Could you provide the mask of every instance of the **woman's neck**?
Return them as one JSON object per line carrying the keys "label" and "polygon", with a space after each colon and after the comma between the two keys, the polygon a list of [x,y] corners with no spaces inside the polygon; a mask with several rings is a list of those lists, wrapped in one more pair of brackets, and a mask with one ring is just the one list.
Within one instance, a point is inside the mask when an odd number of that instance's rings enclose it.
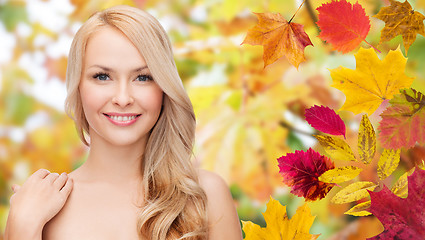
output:
{"label": "woman's neck", "polygon": [[88,157],[85,163],[80,168],[80,174],[84,175],[84,179],[85,179],[91,182],[102,182],[114,184],[123,184],[132,183],[135,181],[140,182],[142,178],[142,157],[146,144],[146,140],[139,141],[131,145],[120,146],[114,145],[102,139],[92,138],[90,144],[90,148]]}

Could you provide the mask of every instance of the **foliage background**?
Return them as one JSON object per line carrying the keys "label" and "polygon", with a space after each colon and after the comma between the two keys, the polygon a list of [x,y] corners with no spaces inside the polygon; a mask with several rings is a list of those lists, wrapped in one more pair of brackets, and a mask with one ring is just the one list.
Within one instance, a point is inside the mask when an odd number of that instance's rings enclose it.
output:
{"label": "foliage background", "polygon": [[[178,1],[142,0],[36,0],[30,1],[0,0],[0,234],[4,229],[8,212],[9,199],[12,193],[10,186],[14,183],[22,184],[26,178],[39,168],[45,168],[57,172],[70,172],[84,161],[87,151],[78,138],[72,121],[64,114],[63,103],[66,93],[64,84],[68,50],[73,36],[80,26],[94,11],[118,4],[127,4],[145,9],[160,20],[168,33],[174,45],[175,58],[181,77],[192,100],[198,121],[195,160],[201,167],[218,173],[229,183],[240,218],[265,226],[262,214],[271,195],[287,206],[290,217],[302,203],[303,199],[293,196],[281,181],[276,159],[288,152],[311,147],[321,150],[312,136],[315,132],[304,120],[304,111],[315,104],[328,106],[337,110],[344,103],[344,94],[329,86],[332,81],[328,70],[341,66],[356,68],[353,54],[342,55],[316,37],[320,33],[315,23],[317,16],[316,8],[327,1],[307,1],[293,21],[303,24],[313,44],[304,50],[308,61],[301,64],[298,70],[284,58],[264,69],[262,57],[263,50],[261,46],[240,45],[246,35],[247,30],[255,25],[257,20],[253,12],[279,12],[288,20],[302,2],[293,0],[268,0],[264,1],[244,0],[182,0]],[[364,239],[382,231],[382,226],[374,216],[358,218],[342,215],[351,205],[334,205],[328,201],[334,195],[332,190],[324,200],[308,204],[316,218],[311,230],[313,234],[322,234],[318,239]],[[412,87],[425,93],[425,38],[419,35],[408,53],[407,76],[416,77]],[[425,158],[425,146],[416,146],[410,150],[403,150],[398,176],[415,165],[416,159]],[[354,145],[361,116],[344,111],[339,112],[348,127],[347,142]],[[367,41],[377,47],[384,22],[370,16],[372,26]],[[382,6],[388,5],[388,1],[372,0],[358,0],[369,16],[375,15]],[[400,36],[378,47],[384,57],[390,49],[395,49],[402,41]],[[425,13],[425,0],[409,0],[415,10]],[[364,180],[373,178],[372,173],[365,171],[358,177]],[[380,118],[378,113],[369,117],[375,126]]]}

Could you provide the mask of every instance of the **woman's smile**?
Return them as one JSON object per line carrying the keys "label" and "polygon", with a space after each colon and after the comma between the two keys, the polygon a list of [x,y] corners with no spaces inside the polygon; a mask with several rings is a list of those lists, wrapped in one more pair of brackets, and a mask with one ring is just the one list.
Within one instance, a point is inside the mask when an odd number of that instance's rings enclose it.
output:
{"label": "woman's smile", "polygon": [[109,121],[116,125],[121,126],[129,126],[135,123],[139,118],[142,114],[128,113],[103,113],[107,118]]}

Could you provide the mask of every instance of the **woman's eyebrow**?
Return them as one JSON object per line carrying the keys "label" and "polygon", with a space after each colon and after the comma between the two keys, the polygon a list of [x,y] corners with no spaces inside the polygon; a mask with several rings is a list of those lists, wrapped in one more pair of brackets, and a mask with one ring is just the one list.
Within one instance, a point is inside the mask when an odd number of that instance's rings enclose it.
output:
{"label": "woman's eyebrow", "polygon": [[[99,65],[95,64],[97,65],[93,65],[88,68],[91,68],[96,67],[108,72],[116,72],[113,69],[105,66]],[[136,68],[133,70],[130,71],[132,72],[139,72],[145,69],[148,69],[148,66],[146,65],[141,67]]]}

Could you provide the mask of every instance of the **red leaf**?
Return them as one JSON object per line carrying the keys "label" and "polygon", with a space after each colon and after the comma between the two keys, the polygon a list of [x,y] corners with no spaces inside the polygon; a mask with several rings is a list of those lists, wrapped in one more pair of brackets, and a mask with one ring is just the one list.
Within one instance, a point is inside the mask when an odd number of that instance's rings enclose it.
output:
{"label": "red leaf", "polygon": [[318,106],[316,105],[308,109],[306,109],[305,116],[306,121],[314,128],[319,131],[333,135],[342,135],[345,137],[346,130],[345,125],[342,119],[336,114],[334,110],[329,108],[325,106]]}
{"label": "red leaf", "polygon": [[379,138],[381,145],[385,148],[398,149],[402,147],[410,148],[414,146],[417,141],[421,144],[425,142],[425,95],[413,89],[407,89],[405,90],[400,90],[401,94],[394,96],[392,100],[390,100],[391,105],[381,114],[382,119],[378,128],[379,132]]}
{"label": "red leaf", "polygon": [[356,48],[366,37],[370,29],[370,21],[364,10],[360,4],[356,3],[353,5],[345,0],[340,1],[334,1],[324,4],[316,9],[319,11],[317,24],[321,30],[319,37],[323,40],[333,45],[334,49],[345,53],[349,52]]}
{"label": "red leaf", "polygon": [[318,177],[327,170],[335,168],[334,163],[328,158],[319,154],[319,153],[310,148],[307,152],[301,151],[295,151],[295,153],[289,153],[285,156],[278,158],[280,172],[283,177],[283,182],[292,188],[291,193],[304,198],[308,201],[312,201],[321,199],[325,197],[327,193],[331,190],[334,184],[331,184],[319,181]]}
{"label": "red leaf", "polygon": [[421,170],[417,168],[411,176],[408,176],[408,198],[401,198],[392,193],[386,186],[379,192],[369,192],[371,199],[371,206],[369,209],[381,222],[384,226],[385,230],[380,234],[370,239],[374,240],[383,239],[422,239],[425,235],[425,212],[424,208],[425,204],[425,188],[423,187],[425,183],[425,170]]}

